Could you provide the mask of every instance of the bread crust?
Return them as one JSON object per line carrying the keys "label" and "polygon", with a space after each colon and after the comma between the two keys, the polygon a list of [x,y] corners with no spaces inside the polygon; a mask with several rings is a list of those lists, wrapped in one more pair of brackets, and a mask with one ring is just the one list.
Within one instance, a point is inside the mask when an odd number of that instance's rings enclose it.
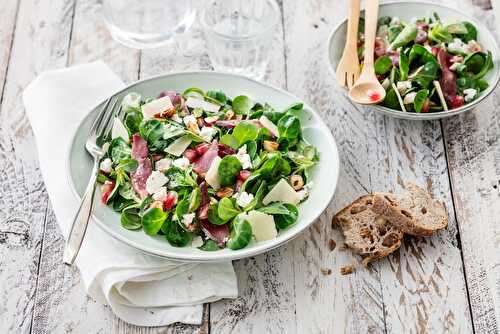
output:
{"label": "bread crust", "polygon": [[372,210],[373,206],[374,195],[371,194],[362,196],[338,212],[333,218],[333,222],[342,228],[345,239],[345,243],[354,251],[363,257],[363,265],[367,266],[371,262],[377,259],[385,257],[399,248],[403,237],[403,232],[395,226],[387,223],[386,219]]}

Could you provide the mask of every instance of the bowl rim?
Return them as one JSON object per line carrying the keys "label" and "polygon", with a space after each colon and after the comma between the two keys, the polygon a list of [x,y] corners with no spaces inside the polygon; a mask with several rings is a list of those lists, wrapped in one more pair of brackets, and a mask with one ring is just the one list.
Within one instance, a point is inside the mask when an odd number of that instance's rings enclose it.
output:
{"label": "bowl rim", "polygon": [[166,259],[184,262],[196,262],[201,263],[229,261],[258,255],[269,251],[281,246],[295,238],[312,225],[326,209],[330,203],[337,189],[340,170],[340,158],[336,141],[330,129],[324,122],[321,116],[308,104],[304,100],[285,90],[279,87],[237,74],[217,71],[200,70],[198,71],[183,71],[171,72],[154,76],[136,81],[118,90],[95,105],[87,115],[82,120],[75,129],[66,153],[66,177],[75,198],[81,201],[81,197],[76,189],[71,172],[71,152],[77,139],[80,128],[95,112],[98,107],[102,105],[110,98],[118,95],[136,86],[147,82],[161,79],[165,77],[174,77],[180,75],[221,75],[246,80],[258,85],[273,89],[278,92],[300,101],[304,103],[304,108],[309,109],[311,113],[315,115],[324,129],[327,136],[331,144],[331,151],[333,162],[335,163],[333,177],[333,189],[330,194],[328,201],[311,216],[306,224],[292,233],[289,233],[280,240],[276,239],[270,239],[271,243],[258,244],[251,248],[245,248],[221,255],[216,252],[205,252],[199,255],[187,254],[169,254],[168,250],[160,252],[152,248],[136,242],[127,238],[111,229],[96,216],[94,212],[91,213],[91,217],[99,228],[103,230],[114,238],[133,248],[146,254]]}
{"label": "bowl rim", "polygon": [[[461,10],[442,4],[425,1],[420,1],[410,0],[408,1],[400,0],[380,4],[380,7],[390,7],[396,5],[405,5],[409,4],[426,5],[442,8],[449,10],[466,17],[478,28],[478,32],[486,35],[493,41],[493,45],[489,46],[487,51],[492,51],[493,59],[497,61],[494,68],[494,76],[488,88],[475,100],[470,103],[458,108],[443,111],[428,113],[405,112],[393,109],[380,105],[365,106],[379,111],[389,116],[411,120],[431,120],[449,117],[471,110],[482,103],[493,92],[500,81],[500,49],[497,41],[495,37],[488,29],[485,25],[473,17]],[[336,69],[333,67],[331,53],[333,37],[337,34],[339,29],[347,22],[347,16],[337,24],[329,35],[327,47],[327,60],[329,65],[330,73],[335,76]],[[359,12],[364,13],[364,8]]]}

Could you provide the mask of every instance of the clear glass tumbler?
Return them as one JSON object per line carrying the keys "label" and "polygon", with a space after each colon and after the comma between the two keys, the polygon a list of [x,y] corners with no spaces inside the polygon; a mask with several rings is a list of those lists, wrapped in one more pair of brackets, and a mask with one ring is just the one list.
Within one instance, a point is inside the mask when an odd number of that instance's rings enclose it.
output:
{"label": "clear glass tumbler", "polygon": [[272,39],[277,30],[276,28],[279,21],[280,13],[278,5],[275,0],[208,0],[200,16],[200,20],[204,33],[210,58],[216,70],[241,74],[255,78],[260,79],[264,76],[269,60]]}
{"label": "clear glass tumbler", "polygon": [[177,35],[185,32],[190,29],[195,19],[196,13],[191,0],[103,0],[103,12],[104,20],[114,39],[127,46],[134,48],[142,49],[158,47],[168,43]]}

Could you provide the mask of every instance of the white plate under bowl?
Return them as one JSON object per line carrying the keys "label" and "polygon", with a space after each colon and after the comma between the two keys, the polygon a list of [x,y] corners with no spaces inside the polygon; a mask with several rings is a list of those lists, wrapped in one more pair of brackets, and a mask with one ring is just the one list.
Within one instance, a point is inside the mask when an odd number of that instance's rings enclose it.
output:
{"label": "white plate under bowl", "polygon": [[[453,116],[467,111],[472,109],[485,100],[488,95],[493,92],[499,81],[500,77],[500,52],[496,40],[488,28],[469,15],[458,10],[438,4],[420,1],[400,1],[381,4],[379,10],[379,17],[386,16],[395,16],[405,21],[409,21],[414,18],[420,18],[432,16],[433,11],[437,13],[443,22],[464,21],[468,21],[476,26],[478,33],[478,41],[485,50],[491,51],[494,68],[483,78],[488,82],[489,86],[479,97],[472,102],[461,107],[447,111],[428,113],[405,112],[388,108],[380,105],[375,105],[367,107],[381,112],[389,116],[413,120],[423,120],[438,119]],[[336,27],[329,38],[328,55],[333,76],[344,49],[347,27],[345,19],[341,24]]]}
{"label": "white plate under bowl", "polygon": [[[100,189],[96,190],[96,200],[92,216],[102,230],[129,245],[147,253],[174,260],[203,262],[232,260],[256,255],[277,247],[292,239],[314,222],[328,205],[335,191],[339,172],[339,158],[336,143],[330,131],[321,118],[310,106],[305,105],[301,120],[304,131],[304,136],[309,142],[317,147],[320,153],[320,161],[313,171],[313,179],[314,185],[308,200],[299,205],[299,217],[297,223],[278,234],[277,238],[267,241],[250,243],[246,248],[238,250],[225,249],[213,252],[206,252],[190,246],[180,248],[171,246],[162,235],[148,236],[142,230],[136,231],[127,230],[121,227],[119,214],[100,203]],[[134,83],[116,94],[120,98],[132,91],[140,93],[145,97],[155,97],[163,90],[173,90],[181,92],[190,87],[198,87],[204,90],[221,90],[231,97],[244,94],[261,103],[267,102],[279,110],[301,100],[286,91],[241,76],[214,72],[185,72],[159,76]],[[104,102],[94,109],[83,121],[75,133],[69,153],[68,164],[69,181],[76,194],[81,197],[88,181],[92,167],[92,160],[84,147],[89,129],[97,111],[103,106]]]}

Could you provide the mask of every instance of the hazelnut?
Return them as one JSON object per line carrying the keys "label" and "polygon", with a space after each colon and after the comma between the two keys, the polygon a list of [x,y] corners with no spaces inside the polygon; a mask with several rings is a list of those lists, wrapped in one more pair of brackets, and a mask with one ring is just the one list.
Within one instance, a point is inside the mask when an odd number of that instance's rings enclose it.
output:
{"label": "hazelnut", "polygon": [[163,210],[163,202],[158,200],[155,201],[154,201],[150,204],[150,208],[158,208]]}
{"label": "hazelnut", "polygon": [[165,117],[168,117],[169,118],[173,116],[176,112],[175,106],[174,108],[171,108],[166,110],[161,114]]}
{"label": "hazelnut", "polygon": [[298,191],[302,189],[304,185],[304,183],[303,178],[299,175],[295,174],[290,176],[290,182],[292,186],[293,189]]}
{"label": "hazelnut", "polygon": [[265,140],[263,142],[263,146],[265,150],[269,152],[273,152],[277,150],[279,146],[279,144],[277,142]]}
{"label": "hazelnut", "polygon": [[224,187],[220,189],[216,192],[216,194],[219,198],[223,198],[232,196],[234,192],[234,190],[230,187]]}
{"label": "hazelnut", "polygon": [[225,115],[224,119],[226,120],[230,120],[234,118],[235,116],[235,114],[233,110],[228,110],[225,114]]}

